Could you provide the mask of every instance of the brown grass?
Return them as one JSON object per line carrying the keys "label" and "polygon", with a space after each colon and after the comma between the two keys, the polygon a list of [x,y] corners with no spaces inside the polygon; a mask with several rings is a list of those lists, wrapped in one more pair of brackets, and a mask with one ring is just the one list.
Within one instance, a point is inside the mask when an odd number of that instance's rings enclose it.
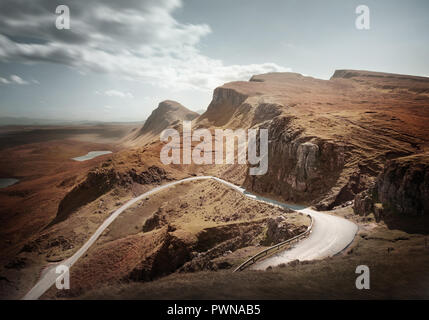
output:
{"label": "brown grass", "polygon": [[[392,231],[383,226],[379,226],[369,235],[361,231],[353,245],[345,254],[319,261],[306,262],[275,268],[269,271],[244,271],[236,274],[229,271],[203,272],[192,274],[174,274],[162,279],[148,283],[133,283],[102,287],[77,298],[82,299],[429,299],[429,276],[427,272],[429,265],[429,247],[425,247],[424,237],[419,235],[411,235],[398,231]],[[370,290],[358,290],[355,286],[356,276],[355,271],[357,266],[363,264],[370,267]]]}

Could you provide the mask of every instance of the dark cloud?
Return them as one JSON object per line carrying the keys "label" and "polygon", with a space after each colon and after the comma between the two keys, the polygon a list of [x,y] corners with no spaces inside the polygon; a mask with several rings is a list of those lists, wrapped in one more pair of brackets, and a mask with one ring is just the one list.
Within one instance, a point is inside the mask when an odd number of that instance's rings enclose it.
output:
{"label": "dark cloud", "polygon": [[212,59],[200,54],[197,46],[201,39],[211,31],[208,25],[202,24],[193,25],[180,23],[172,16],[172,12],[182,5],[180,0],[150,0],[60,1],[70,8],[71,30],[57,30],[55,26],[57,1],[49,0],[0,0],[0,62],[16,61],[21,62],[43,61],[63,64],[86,70],[101,72],[114,72],[126,78],[147,81],[160,86],[167,86],[210,89],[225,79],[234,80],[244,75],[247,79],[252,73],[267,71],[280,71],[285,69],[273,64],[267,64],[243,66],[224,66],[221,61]]}
{"label": "dark cloud", "polygon": [[[170,12],[182,4],[178,0],[142,0],[100,1],[91,0],[83,1],[61,1],[61,3],[69,6],[71,14],[71,30],[56,30],[55,25],[56,17],[55,10],[59,3],[53,0],[1,0],[0,5],[0,33],[11,38],[24,36],[28,38],[43,39],[47,41],[56,41],[66,43],[78,44],[101,45],[101,41],[109,45],[118,44],[133,47],[145,44],[155,44],[160,41],[159,30],[174,28],[186,30],[187,26],[182,26],[170,16]],[[178,40],[188,44],[198,41],[198,37],[187,36],[185,32]],[[161,36],[168,39],[168,35]]]}

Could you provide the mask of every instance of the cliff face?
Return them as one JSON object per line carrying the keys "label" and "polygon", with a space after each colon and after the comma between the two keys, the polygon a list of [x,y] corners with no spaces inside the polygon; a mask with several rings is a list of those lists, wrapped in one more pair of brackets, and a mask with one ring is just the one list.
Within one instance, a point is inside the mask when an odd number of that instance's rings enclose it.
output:
{"label": "cliff face", "polygon": [[226,86],[215,88],[213,98],[205,113],[202,114],[197,120],[198,127],[224,127],[229,129],[248,128],[272,119],[281,114],[281,110],[282,106],[272,99],[272,97],[249,94],[235,87],[226,85]]}
{"label": "cliff face", "polygon": [[318,199],[323,195],[328,194],[339,178],[342,171],[345,165],[345,153],[346,149],[344,146],[313,137],[308,137],[303,134],[303,129],[294,127],[292,123],[293,119],[286,117],[281,117],[273,120],[269,126],[269,168],[267,174],[263,176],[255,176],[247,175],[244,185],[248,188],[263,193],[272,193],[281,196],[284,200],[292,202],[305,202],[309,199]]}
{"label": "cliff face", "polygon": [[249,82],[232,82],[216,89],[208,110],[195,121],[199,126],[228,128],[232,129],[257,127],[269,129],[269,170],[264,176],[245,176],[244,186],[252,191],[277,195],[286,201],[310,203],[321,209],[330,209],[335,206],[354,199],[356,195],[370,187],[388,160],[421,152],[429,143],[429,129],[427,125],[429,117],[429,78],[350,70],[340,70],[329,80],[321,80],[292,73],[277,73],[254,76]]}
{"label": "cliff face", "polygon": [[429,152],[406,157],[401,157],[387,162],[383,170],[378,177],[375,184],[367,190],[356,195],[354,203],[354,210],[356,214],[363,215],[367,215],[373,212],[377,219],[388,218],[394,216],[399,217],[403,216],[416,217],[429,216]]}
{"label": "cliff face", "polygon": [[385,212],[411,216],[422,215],[429,215],[429,153],[425,153],[396,159],[388,162],[383,171],[378,178],[376,188],[377,194],[376,194],[378,202],[382,203]]}

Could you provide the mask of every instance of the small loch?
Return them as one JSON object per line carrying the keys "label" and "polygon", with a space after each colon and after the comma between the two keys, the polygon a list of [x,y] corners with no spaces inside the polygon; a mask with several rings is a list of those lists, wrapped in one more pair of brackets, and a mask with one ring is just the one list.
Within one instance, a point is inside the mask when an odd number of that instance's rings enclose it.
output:
{"label": "small loch", "polygon": [[19,182],[19,180],[18,179],[10,178],[0,178],[0,190],[1,188],[5,188],[7,187],[15,184]]}
{"label": "small loch", "polygon": [[113,153],[110,151],[90,151],[85,155],[78,157],[72,158],[72,160],[79,161],[81,162],[84,161],[90,160],[102,155]]}

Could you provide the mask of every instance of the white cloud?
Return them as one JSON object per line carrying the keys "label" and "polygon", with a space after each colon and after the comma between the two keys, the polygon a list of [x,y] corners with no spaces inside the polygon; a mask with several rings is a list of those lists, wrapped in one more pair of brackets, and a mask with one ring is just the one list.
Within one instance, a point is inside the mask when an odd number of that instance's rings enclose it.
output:
{"label": "white cloud", "polygon": [[8,84],[11,82],[7,79],[2,77],[0,77],[0,83],[4,84]]}
{"label": "white cloud", "polygon": [[109,97],[128,98],[134,98],[133,94],[129,92],[124,92],[117,90],[108,90],[103,92],[97,91],[96,90],[96,94],[103,95],[105,95]]}
{"label": "white cloud", "polygon": [[[27,81],[22,79],[22,78],[16,75],[10,75],[9,79],[2,77],[0,77],[0,83],[5,84],[9,84],[26,85],[30,83],[30,82]],[[36,80],[33,80],[31,81],[35,83]]]}
{"label": "white cloud", "polygon": [[111,111],[113,108],[113,107],[109,105],[105,105],[103,108],[105,113],[111,113]]}
{"label": "white cloud", "polygon": [[22,85],[26,84],[30,83],[24,80],[20,77],[16,75],[11,75],[10,78],[14,83]]}
{"label": "white cloud", "polygon": [[[0,62],[17,61],[24,62],[45,61],[63,64],[74,67],[83,72],[91,71],[113,73],[124,79],[149,83],[155,86],[177,90],[188,89],[209,90],[228,81],[239,80],[247,80],[254,74],[291,70],[272,63],[241,65],[225,65],[222,61],[205,56],[197,49],[202,38],[212,32],[207,24],[182,24],[172,16],[172,12],[183,4],[180,0],[127,0],[119,1],[109,0],[101,2],[92,0],[76,2],[70,5],[71,15],[71,30],[55,30],[53,10],[46,0],[33,0],[30,5],[26,1],[2,0],[0,9]],[[39,39],[25,43],[14,41],[14,37]]]}

